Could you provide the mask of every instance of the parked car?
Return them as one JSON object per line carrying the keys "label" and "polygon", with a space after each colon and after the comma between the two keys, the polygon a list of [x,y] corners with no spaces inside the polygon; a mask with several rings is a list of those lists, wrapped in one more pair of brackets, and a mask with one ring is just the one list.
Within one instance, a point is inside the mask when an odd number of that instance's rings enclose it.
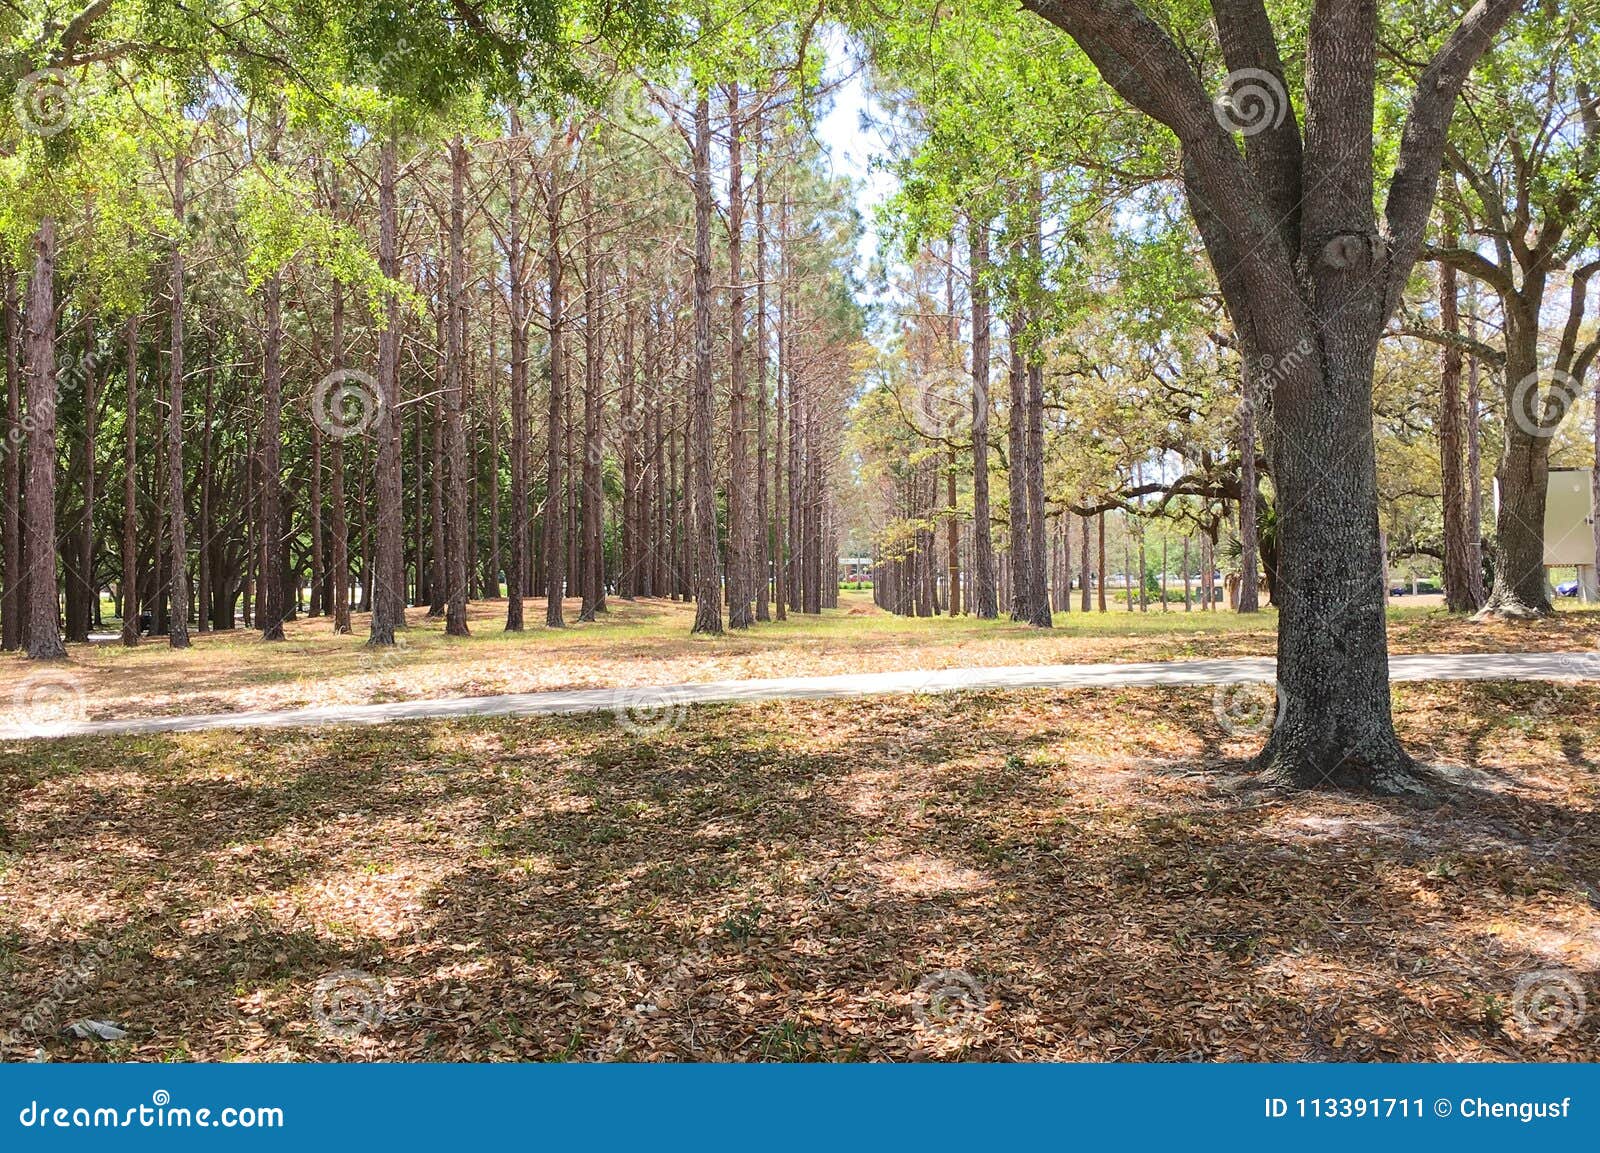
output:
{"label": "parked car", "polygon": [[1579,592],[1579,582],[1576,579],[1557,585],[1555,589],[1557,595],[1564,597],[1576,597]]}

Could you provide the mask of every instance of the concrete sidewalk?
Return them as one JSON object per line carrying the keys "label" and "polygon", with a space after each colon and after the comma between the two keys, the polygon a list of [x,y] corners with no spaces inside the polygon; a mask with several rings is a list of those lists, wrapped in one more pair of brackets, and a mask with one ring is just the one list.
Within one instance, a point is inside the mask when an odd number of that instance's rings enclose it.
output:
{"label": "concrete sidewalk", "polygon": [[[991,667],[722,681],[634,687],[550,691],[359,705],[341,705],[270,711],[220,713],[139,719],[32,724],[22,717],[0,714],[0,739],[54,738],[87,735],[130,735],[222,729],[310,727],[456,717],[564,714],[615,711],[642,729],[657,727],[675,712],[694,704],[847,697],[998,689],[1193,686],[1272,681],[1276,664],[1272,658],[1231,658],[1172,662]],[[1391,678],[1396,681],[1521,680],[1525,681],[1600,680],[1600,654],[1592,653],[1398,655],[1390,658]]]}

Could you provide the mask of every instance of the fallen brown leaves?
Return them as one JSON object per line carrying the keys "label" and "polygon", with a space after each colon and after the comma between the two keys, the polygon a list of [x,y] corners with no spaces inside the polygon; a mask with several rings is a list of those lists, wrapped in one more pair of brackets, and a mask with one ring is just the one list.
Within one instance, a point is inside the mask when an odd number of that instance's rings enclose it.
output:
{"label": "fallen brown leaves", "polygon": [[[1519,978],[1562,969],[1600,998],[1600,831],[1595,824],[1600,688],[1482,684],[1400,688],[1400,725],[1412,748],[1448,770],[1433,805],[1318,794],[1279,798],[1221,788],[1253,743],[1218,731],[1208,691],[1031,692],[693,709],[686,725],[637,738],[606,717],[392,725],[378,728],[0,745],[0,1037],[29,1017],[6,1057],[355,1060],[644,1059],[1468,1060],[1593,1058],[1597,1014],[1552,1038],[1533,1036],[1513,1005]],[[321,978],[351,971],[368,979],[382,1021],[344,1040],[320,1028],[311,1010]],[[59,1028],[87,1016],[128,1029],[125,1042],[66,1041]]]}

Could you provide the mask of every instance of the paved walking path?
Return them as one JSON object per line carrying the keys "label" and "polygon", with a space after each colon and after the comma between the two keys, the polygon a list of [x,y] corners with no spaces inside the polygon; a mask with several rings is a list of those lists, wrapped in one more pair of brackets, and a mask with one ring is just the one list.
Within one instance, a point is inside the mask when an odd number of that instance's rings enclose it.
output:
{"label": "paved walking path", "polygon": [[[674,711],[699,703],[828,698],[993,689],[1159,686],[1200,686],[1273,680],[1275,664],[1273,658],[1234,658],[1150,663],[1122,663],[966,668],[722,681],[638,687],[550,691],[357,705],[337,705],[281,710],[29,725],[27,718],[0,713],[0,739],[179,732],[216,729],[310,727],[345,724],[370,724],[429,718],[558,714],[617,711],[641,727],[653,727]],[[1400,655],[1390,657],[1391,678],[1397,681],[1502,679],[1532,681],[1600,679],[1600,654],[1590,653]]]}

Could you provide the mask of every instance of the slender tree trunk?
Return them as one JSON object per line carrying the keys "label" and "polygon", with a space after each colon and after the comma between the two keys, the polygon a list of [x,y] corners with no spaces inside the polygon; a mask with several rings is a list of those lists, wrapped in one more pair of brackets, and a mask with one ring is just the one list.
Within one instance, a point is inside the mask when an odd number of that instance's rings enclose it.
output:
{"label": "slender tree trunk", "polygon": [[[507,575],[507,604],[506,631],[524,631],[524,597],[527,581],[529,532],[528,513],[529,420],[527,387],[528,325],[525,297],[525,242],[522,217],[522,179],[519,156],[510,161],[507,182],[508,207],[507,252],[509,289],[511,446],[510,457],[512,510],[509,567]],[[519,114],[513,109],[509,122],[513,145],[523,139]]]}
{"label": "slender tree trunk", "polygon": [[765,125],[763,115],[758,112],[755,119],[756,169],[754,182],[755,200],[755,263],[756,285],[755,326],[756,387],[756,505],[753,518],[756,541],[753,588],[756,622],[768,622],[771,618],[772,529],[768,480],[769,438],[768,393],[769,364],[767,320],[767,287]]}
{"label": "slender tree trunk", "polygon": [[988,276],[989,258],[989,223],[969,214],[969,258],[971,278],[970,294],[972,318],[972,425],[974,482],[973,612],[979,619],[995,619],[999,613],[992,534],[988,469],[990,324]]}
{"label": "slender tree trunk", "polygon": [[83,517],[77,564],[81,597],[81,605],[72,639],[87,642],[98,605],[98,589],[94,574],[95,535],[94,516],[96,489],[96,429],[99,362],[95,318],[91,312],[84,320],[85,351],[83,360],[84,444]]}
{"label": "slender tree trunk", "polygon": [[1028,512],[1027,525],[1030,539],[1027,553],[1030,565],[1027,616],[1028,623],[1036,627],[1052,628],[1048,580],[1048,550],[1046,540],[1043,463],[1043,365],[1030,362],[1027,369],[1028,394],[1027,411],[1027,452],[1025,465]]}
{"label": "slender tree trunk", "polygon": [[561,237],[561,200],[559,161],[552,155],[546,204],[547,242],[547,270],[549,301],[549,384],[546,489],[543,560],[546,572],[546,627],[564,627],[563,604],[566,570],[562,461],[565,380],[563,357],[564,333]]}
{"label": "slender tree trunk", "polygon": [[187,211],[184,182],[188,159],[180,153],[174,163],[173,204],[174,216],[180,230],[180,238],[174,242],[171,260],[171,335],[167,462],[168,504],[170,557],[168,581],[170,603],[169,614],[169,643],[172,648],[190,647],[188,630],[189,598],[185,528],[186,503],[184,493],[183,438],[185,279],[183,244],[181,234]]}
{"label": "slender tree trunk", "polygon": [[728,214],[729,290],[729,417],[730,457],[728,495],[728,626],[735,629],[749,628],[753,623],[751,579],[751,547],[753,540],[750,512],[750,491],[746,385],[744,369],[745,334],[745,301],[742,263],[744,218],[742,132],[739,85],[735,82],[726,87],[729,119],[729,210]]}
{"label": "slender tree trunk", "polygon": [[694,196],[694,258],[693,279],[694,379],[690,397],[690,423],[692,430],[692,450],[686,454],[686,465],[692,476],[692,526],[696,614],[691,633],[722,635],[720,560],[718,554],[717,514],[714,488],[712,351],[711,346],[711,267],[710,236],[712,196],[709,156],[711,135],[709,101],[703,91],[696,102],[693,154]]}
{"label": "slender tree trunk", "polygon": [[451,181],[446,365],[447,379],[444,398],[446,433],[448,442],[446,531],[445,538],[447,598],[446,635],[468,636],[466,609],[470,573],[466,497],[466,446],[462,414],[464,381],[465,327],[464,184],[467,152],[459,135],[450,143]]}
{"label": "slender tree trunk", "polygon": [[1007,441],[1011,594],[1010,619],[1020,622],[1031,622],[1031,563],[1029,557],[1032,534],[1029,524],[1029,505],[1027,479],[1027,382],[1020,340],[1020,317],[1014,314],[1010,322],[1008,377],[1009,388]]}
{"label": "slender tree trunk", "polygon": [[281,452],[282,369],[281,356],[282,328],[281,301],[281,277],[275,273],[264,284],[265,323],[261,443],[261,520],[263,543],[259,606],[259,624],[264,642],[285,640],[283,625],[289,611],[288,572],[283,546],[286,538],[282,481]]}
{"label": "slender tree trunk", "polygon": [[1081,583],[1080,610],[1085,613],[1091,612],[1092,582],[1090,524],[1090,518],[1082,517],[1079,524],[1081,529],[1079,566]]}
{"label": "slender tree trunk", "polygon": [[[1446,344],[1441,359],[1439,439],[1444,540],[1444,561],[1443,570],[1446,608],[1452,612],[1475,612],[1480,605],[1473,598],[1469,531],[1462,462],[1463,417],[1461,403],[1462,353],[1458,345]],[[1453,266],[1442,262],[1439,275],[1441,328],[1452,337],[1459,334],[1459,325],[1456,272]],[[1454,238],[1446,241],[1453,248]]]}
{"label": "slender tree trunk", "polygon": [[320,427],[314,419],[310,424],[309,434],[311,438],[310,497],[311,594],[308,616],[320,616],[328,611],[325,599],[326,583],[323,525],[323,469],[323,439]]}
{"label": "slender tree trunk", "polygon": [[1097,517],[1098,548],[1096,565],[1097,581],[1097,610],[1105,614],[1108,610],[1107,572],[1106,563],[1107,552],[1105,512],[1103,510]]}
{"label": "slender tree trunk", "polygon": [[210,361],[207,368],[202,435],[202,457],[199,481],[200,498],[197,595],[199,631],[204,634],[212,631],[212,600],[213,596],[211,559],[213,555],[211,503],[214,440],[216,349],[214,340],[208,343]]}
{"label": "slender tree trunk", "polygon": [[[405,628],[403,524],[400,447],[398,435],[400,310],[398,299],[391,295],[385,298],[385,324],[378,335],[378,415],[373,427],[377,442],[375,534],[369,578],[371,618],[368,645],[393,646],[395,630]],[[379,195],[379,270],[390,279],[398,279],[397,239],[398,217],[396,198],[397,168],[397,144],[392,132],[386,134],[380,150]]]}
{"label": "slender tree trunk", "polygon": [[23,390],[20,311],[16,275],[10,261],[6,260],[3,265],[6,354],[5,362],[7,438],[2,447],[3,489],[0,493],[0,561],[3,565],[3,589],[0,593],[0,651],[15,651],[23,644],[24,618],[28,610],[23,552],[23,513],[22,464],[25,445],[21,411]]}
{"label": "slender tree trunk", "polygon": [[639,523],[641,471],[638,454],[645,419],[635,391],[635,347],[637,310],[633,295],[632,271],[625,266],[622,283],[619,425],[621,434],[622,506],[620,553],[617,581],[618,596],[631,601],[637,596],[641,582],[641,566],[639,554],[642,536]]}
{"label": "slender tree trunk", "polygon": [[1259,612],[1258,572],[1257,503],[1255,408],[1251,392],[1250,376],[1247,369],[1244,380],[1238,420],[1238,449],[1240,456],[1239,534],[1241,546],[1241,569],[1237,612],[1243,614]]}
{"label": "slender tree trunk", "polygon": [[[349,597],[350,587],[349,544],[347,516],[345,507],[343,437],[336,434],[330,440],[331,588],[335,635],[345,635],[352,632]],[[339,374],[344,368],[344,347],[343,324],[344,297],[342,286],[334,284],[330,323],[332,371]],[[338,211],[337,185],[334,185],[333,208]],[[376,404],[376,398],[365,398],[367,404]]]}
{"label": "slender tree trunk", "polygon": [[[1476,356],[1468,358],[1465,423],[1466,511],[1470,581],[1473,600],[1480,605],[1487,599],[1483,578],[1480,415],[1482,410],[1481,403],[1479,364]],[[1468,308],[1467,336],[1475,341],[1477,335],[1476,283],[1469,279],[1467,285]]]}
{"label": "slender tree trunk", "polygon": [[786,621],[792,595],[791,588],[792,519],[793,451],[786,443],[786,434],[792,445],[793,435],[792,388],[789,379],[791,361],[789,349],[790,247],[791,194],[786,182],[780,202],[779,227],[779,287],[774,412],[776,428],[773,470],[774,573],[776,620]]}
{"label": "slender tree trunk", "polygon": [[124,474],[122,544],[122,643],[129,647],[137,646],[140,639],[139,617],[140,601],[138,586],[138,528],[137,437],[138,361],[139,319],[137,313],[130,311],[125,323],[126,367],[125,396]]}
{"label": "slender tree trunk", "polygon": [[584,289],[584,393],[582,487],[580,495],[579,580],[582,593],[579,622],[592,622],[604,608],[603,525],[604,509],[603,488],[602,371],[601,366],[604,317],[602,275],[596,248],[592,173],[586,171],[579,186],[583,221]]}
{"label": "slender tree trunk", "polygon": [[58,659],[67,656],[60,632],[59,607],[55,570],[56,424],[56,381],[55,362],[56,320],[54,282],[57,247],[56,220],[47,216],[40,223],[34,239],[34,263],[28,286],[26,365],[29,434],[27,440],[28,473],[25,497],[26,539],[23,552],[30,569],[26,587],[28,614],[25,642],[29,659]]}

